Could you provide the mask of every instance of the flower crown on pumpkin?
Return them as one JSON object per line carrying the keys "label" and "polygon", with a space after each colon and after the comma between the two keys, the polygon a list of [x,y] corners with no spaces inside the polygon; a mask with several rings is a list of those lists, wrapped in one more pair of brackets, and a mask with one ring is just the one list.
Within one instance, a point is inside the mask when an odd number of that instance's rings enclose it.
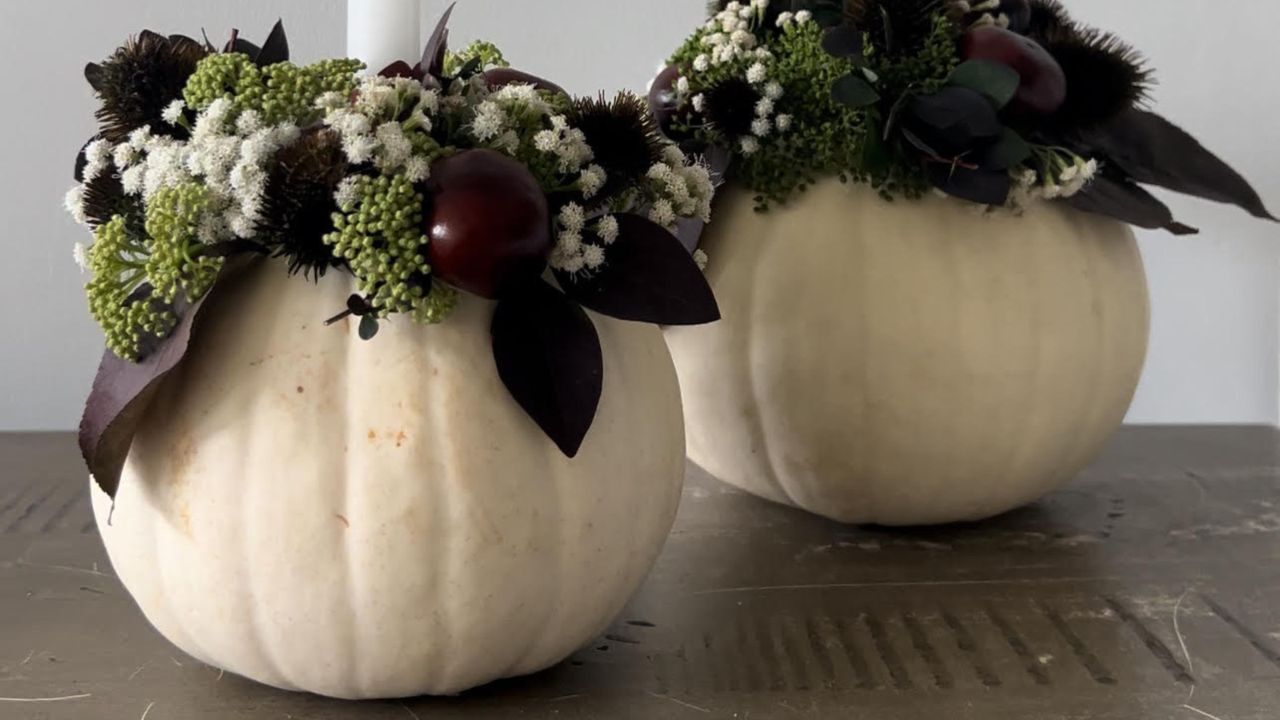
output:
{"label": "flower crown on pumpkin", "polygon": [[931,188],[985,206],[1019,208],[1034,200],[1053,200],[1139,226],[1185,234],[1198,231],[1175,220],[1167,207],[1140,186],[1148,184],[1242,207],[1257,217],[1273,219],[1250,184],[1187,133],[1143,107],[1153,75],[1134,50],[1113,35],[1075,23],[1057,0],[747,0],[711,3],[711,18],[678,50],[651,87],[650,102],[664,132],[688,148],[721,147],[732,157],[728,176],[755,192],[758,210],[785,201],[826,175],[869,184],[886,196],[917,197]]}
{"label": "flower crown on pumpkin", "polygon": [[279,23],[261,48],[234,35],[220,52],[207,41],[144,32],[85,73],[100,101],[101,131],[80,153],[67,209],[94,232],[92,246],[77,246],[76,257],[92,276],[87,286],[90,310],[106,334],[108,346],[81,425],[81,448],[98,483],[113,494],[137,423],[154,384],[183,358],[200,308],[244,258],[271,256],[287,259],[288,271],[316,278],[333,269],[354,275],[359,292],[342,308],[316,310],[333,322],[358,315],[360,337],[371,340],[384,320],[444,323],[462,291],[498,301],[491,326],[497,372],[514,397],[566,455],[574,456],[592,423],[601,392],[602,360],[599,338],[584,307],[615,318],[669,325],[718,320],[718,309],[696,260],[671,233],[681,219],[708,220],[714,191],[709,171],[659,134],[643,100],[633,95],[574,99],[554,84],[509,68],[498,49],[486,42],[448,53],[446,12],[416,67],[399,61],[375,77],[360,77],[361,62],[342,59],[301,66],[290,63],[286,34]]}

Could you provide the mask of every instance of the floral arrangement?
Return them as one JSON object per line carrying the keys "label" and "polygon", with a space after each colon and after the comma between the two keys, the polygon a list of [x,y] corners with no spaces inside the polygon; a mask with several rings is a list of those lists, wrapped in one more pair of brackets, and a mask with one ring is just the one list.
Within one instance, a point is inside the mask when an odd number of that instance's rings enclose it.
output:
{"label": "floral arrangement", "polygon": [[352,274],[358,290],[344,307],[318,311],[332,323],[358,316],[360,337],[372,340],[383,322],[446,323],[462,292],[496,300],[492,330],[496,369],[513,396],[569,457],[575,455],[591,424],[601,392],[602,349],[586,308],[619,319],[663,324],[697,324],[718,319],[718,310],[697,262],[671,234],[681,220],[708,220],[714,190],[709,170],[659,134],[644,100],[626,92],[614,98],[573,98],[553,84],[510,68],[497,48],[483,41],[458,52],[447,51],[447,12],[415,67],[400,61],[375,76],[362,77],[358,61],[339,59],[301,66],[289,62],[288,41],[280,23],[260,47],[234,35],[221,51],[206,41],[143,31],[102,63],[88,65],[85,75],[100,101],[100,131],[80,152],[66,207],[93,232],[93,244],[76,246],[76,257],[88,273],[89,310],[105,332],[108,347],[81,428],[81,448],[99,484],[112,493],[149,389],[183,358],[201,305],[220,290],[221,280],[254,257],[281,257],[289,272],[315,279],[333,270]]}
{"label": "floral arrangement", "polygon": [[932,189],[990,208],[1018,209],[1038,200],[1054,200],[1146,228],[1162,228],[1181,234],[1197,231],[1173,219],[1169,209],[1141,186],[1148,184],[1242,206],[1255,216],[1273,219],[1247,181],[1185,132],[1144,107],[1153,76],[1136,51],[1111,34],[1075,22],[1056,0],[744,0],[712,2],[710,19],[679,48],[652,86],[650,102],[665,132],[688,148],[722,147],[732,158],[728,177],[754,191],[759,210],[786,201],[822,177],[867,183],[887,197],[916,197]]}

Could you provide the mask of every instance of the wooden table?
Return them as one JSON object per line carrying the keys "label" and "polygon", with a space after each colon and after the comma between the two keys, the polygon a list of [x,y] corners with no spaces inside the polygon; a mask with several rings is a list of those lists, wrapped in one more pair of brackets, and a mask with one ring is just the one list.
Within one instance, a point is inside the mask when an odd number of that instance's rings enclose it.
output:
{"label": "wooden table", "polygon": [[[746,496],[692,468],[677,527],[648,582],[608,634],[551,672],[485,687],[459,698],[355,704],[275,691],[203,666],[170,646],[149,627],[113,574],[88,513],[86,479],[69,435],[0,435],[0,699],[0,720],[168,720],[173,719],[426,720],[430,718],[862,718],[878,720],[1205,720],[1275,720],[1280,717],[1280,431],[1263,428],[1127,428],[1103,459],[1068,488],[1037,505],[984,524],[914,531],[845,527]],[[16,703],[14,698],[70,698]]]}

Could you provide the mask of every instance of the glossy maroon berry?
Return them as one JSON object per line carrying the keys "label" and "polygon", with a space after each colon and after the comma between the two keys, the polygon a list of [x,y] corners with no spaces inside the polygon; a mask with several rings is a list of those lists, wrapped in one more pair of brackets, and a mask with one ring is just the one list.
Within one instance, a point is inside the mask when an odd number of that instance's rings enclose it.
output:
{"label": "glossy maroon berry", "polygon": [[650,87],[648,98],[649,107],[661,130],[667,135],[671,135],[673,121],[676,109],[675,93],[674,88],[681,75],[678,66],[667,66],[654,80]]}
{"label": "glossy maroon berry", "polygon": [[1033,40],[1002,28],[989,25],[968,30],[961,38],[961,56],[967,60],[987,60],[1008,66],[1020,74],[1021,84],[1011,103],[1011,109],[1047,116],[1058,110],[1066,100],[1066,79],[1062,67],[1046,49]]}
{"label": "glossy maroon berry", "polygon": [[432,168],[428,189],[430,193],[430,211],[427,222],[428,260],[436,277],[460,289],[487,298],[496,299],[515,286],[538,277],[544,271],[552,245],[548,204],[544,193],[536,179],[523,164],[499,152],[488,150],[469,150],[439,161]]}

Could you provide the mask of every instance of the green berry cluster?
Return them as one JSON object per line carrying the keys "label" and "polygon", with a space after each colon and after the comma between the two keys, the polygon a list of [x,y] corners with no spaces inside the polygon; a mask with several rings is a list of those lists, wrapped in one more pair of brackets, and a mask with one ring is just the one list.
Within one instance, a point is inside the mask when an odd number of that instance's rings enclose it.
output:
{"label": "green berry cluster", "polygon": [[454,76],[468,64],[474,60],[478,62],[478,69],[484,69],[496,67],[501,68],[511,67],[496,44],[478,39],[462,50],[446,54],[444,70],[446,75]]}
{"label": "green berry cluster", "polygon": [[170,307],[142,289],[146,281],[147,243],[130,232],[128,224],[123,216],[116,216],[96,230],[94,245],[88,250],[89,268],[93,277],[86,287],[91,315],[104,330],[108,348],[119,357],[132,360],[139,359],[142,344],[149,338],[162,337],[170,333],[178,320]]}
{"label": "green berry cluster", "polygon": [[184,100],[188,106],[198,111],[205,109],[217,98],[232,99],[235,114],[251,109],[261,114],[263,121],[270,126],[288,122],[300,125],[308,125],[320,119],[321,111],[315,107],[318,98],[329,91],[346,95],[353,91],[357,82],[356,73],[365,66],[357,60],[331,59],[302,67],[286,62],[259,68],[247,55],[238,53],[213,54],[200,62],[184,89]]}
{"label": "green berry cluster", "polygon": [[145,228],[151,245],[145,268],[148,281],[154,289],[156,297],[171,303],[176,299],[179,289],[189,301],[203,297],[215,281],[224,261],[220,258],[204,256],[198,233],[201,219],[208,210],[210,191],[204,185],[192,182],[159,190],[147,204]]}
{"label": "green berry cluster", "polygon": [[409,313],[417,322],[442,323],[457,302],[457,292],[432,281],[425,255],[428,239],[423,233],[423,196],[405,176],[394,176],[363,177],[356,178],[355,201],[333,217],[335,231],[325,236],[325,243],[332,246],[334,255],[345,261],[357,279],[358,289],[374,308],[376,317],[383,318],[395,313]]}

